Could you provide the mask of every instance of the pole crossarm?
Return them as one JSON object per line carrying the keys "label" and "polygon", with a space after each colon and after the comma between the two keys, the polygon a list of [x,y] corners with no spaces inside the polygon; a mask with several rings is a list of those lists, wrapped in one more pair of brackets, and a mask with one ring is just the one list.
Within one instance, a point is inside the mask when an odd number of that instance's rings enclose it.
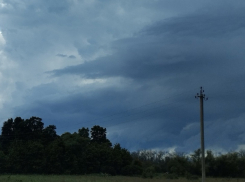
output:
{"label": "pole crossarm", "polygon": [[208,97],[207,99],[204,93],[203,95],[204,91],[201,86],[200,88],[200,95],[198,92],[195,97],[196,98],[200,98],[201,100],[201,98],[205,100],[208,100]]}

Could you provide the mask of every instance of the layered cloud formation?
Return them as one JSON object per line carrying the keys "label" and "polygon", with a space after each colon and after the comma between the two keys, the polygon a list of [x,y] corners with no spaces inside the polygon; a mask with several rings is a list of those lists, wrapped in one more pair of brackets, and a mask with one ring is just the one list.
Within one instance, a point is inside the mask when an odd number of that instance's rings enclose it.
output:
{"label": "layered cloud formation", "polygon": [[245,141],[243,130],[245,126],[245,99],[243,82],[245,78],[244,68],[245,50],[245,33],[244,12],[245,2],[241,1],[177,1],[164,0],[158,1],[139,0],[133,1],[85,1],[68,0],[56,1],[28,1],[0,0],[0,86],[1,90],[0,94],[1,124],[10,117],[20,116],[24,118],[28,118],[34,115],[42,118],[45,124],[55,124],[60,134],[66,131],[73,132],[82,127],[90,127],[94,125],[99,125],[107,128],[109,139],[114,143],[119,143],[130,150],[147,149],[160,149],[165,150],[174,149],[178,151],[189,152],[200,147],[199,102],[194,97],[202,85],[209,99],[205,104],[205,120],[206,148],[218,151],[239,150],[243,148]]}

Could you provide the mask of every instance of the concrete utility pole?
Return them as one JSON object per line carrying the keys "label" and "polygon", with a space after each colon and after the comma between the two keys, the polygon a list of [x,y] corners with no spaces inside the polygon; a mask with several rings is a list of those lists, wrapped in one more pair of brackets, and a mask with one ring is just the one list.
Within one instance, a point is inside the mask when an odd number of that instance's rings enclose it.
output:
{"label": "concrete utility pole", "polygon": [[205,156],[204,139],[204,124],[203,120],[204,122],[203,106],[203,99],[206,100],[208,99],[205,98],[205,94],[203,94],[204,91],[201,86],[200,89],[200,94],[196,93],[198,94],[194,97],[200,99],[200,127],[201,131],[200,129],[201,137],[201,146],[202,162],[202,182],[205,182]]}

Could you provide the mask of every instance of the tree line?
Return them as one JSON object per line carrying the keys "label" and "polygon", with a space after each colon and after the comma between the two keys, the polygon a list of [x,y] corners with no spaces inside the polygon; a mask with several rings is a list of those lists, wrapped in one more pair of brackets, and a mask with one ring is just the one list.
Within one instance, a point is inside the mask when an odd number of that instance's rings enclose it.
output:
{"label": "tree line", "polygon": [[105,173],[113,175],[130,175],[133,168],[137,168],[139,167],[133,164],[133,159],[129,151],[118,144],[113,145],[106,137],[106,128],[96,125],[89,129],[83,127],[76,132],[72,133],[67,132],[59,136],[56,132],[56,128],[53,124],[46,127],[45,128],[41,118],[37,117],[33,117],[25,120],[20,117],[16,117],[15,119],[9,119],[3,123],[2,131],[0,137],[0,173],[35,174],[78,174],[101,173]]}
{"label": "tree line", "polygon": [[[28,119],[23,119],[19,116],[14,119],[11,118],[4,122],[2,128],[0,138],[0,173],[23,174],[80,174],[103,173],[114,175],[141,175],[144,177],[152,177],[158,173],[164,173],[167,175],[176,177],[181,176],[191,177],[192,176],[201,176],[201,150],[197,149],[192,154],[176,153],[171,153],[163,151],[141,150],[130,153],[127,149],[123,148],[117,143],[113,145],[106,136],[106,128],[96,125],[90,129],[83,127],[76,132],[72,133],[66,132],[61,135],[56,134],[56,125],[45,126],[40,117],[32,117]],[[245,151],[235,152],[230,152],[226,154],[214,155],[212,151],[207,151],[205,159],[207,176],[214,177],[245,177]]]}
{"label": "tree line", "polygon": [[[154,176],[154,173],[164,173],[168,176],[175,178],[180,177],[178,176],[190,178],[195,177],[201,177],[201,150],[197,148],[193,153],[189,154],[178,152],[171,153],[162,151],[146,150],[140,150],[136,152],[132,152],[131,155],[134,160],[139,160],[143,169],[143,175],[150,177]],[[238,152],[229,152],[225,154],[215,154],[210,150],[206,150],[205,160],[206,176],[211,177],[217,177],[240,178],[245,178],[245,150],[241,150]]]}

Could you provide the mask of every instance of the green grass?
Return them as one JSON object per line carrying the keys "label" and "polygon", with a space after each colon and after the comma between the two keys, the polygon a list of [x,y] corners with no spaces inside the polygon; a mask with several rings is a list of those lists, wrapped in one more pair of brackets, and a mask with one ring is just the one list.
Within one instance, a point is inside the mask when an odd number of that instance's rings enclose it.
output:
{"label": "green grass", "polygon": [[[112,176],[94,175],[90,175],[86,176],[86,175],[82,176],[74,175],[0,175],[0,182],[201,182],[201,177],[197,180],[188,180],[184,178],[174,179],[166,179],[162,177],[150,179],[146,179],[139,177],[134,177],[116,176]],[[207,177],[206,182],[245,182],[245,179],[241,179],[219,178],[208,178]]]}

